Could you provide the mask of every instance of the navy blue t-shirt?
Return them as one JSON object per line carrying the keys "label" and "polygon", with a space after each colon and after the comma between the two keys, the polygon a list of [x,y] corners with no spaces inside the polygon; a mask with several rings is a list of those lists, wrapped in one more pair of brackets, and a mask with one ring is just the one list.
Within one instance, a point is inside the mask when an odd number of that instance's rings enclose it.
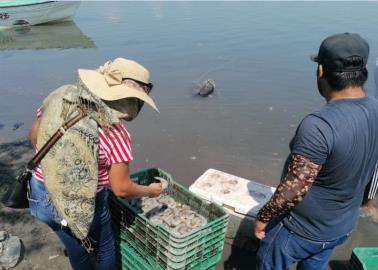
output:
{"label": "navy blue t-shirt", "polygon": [[314,163],[323,165],[311,188],[304,198],[283,220],[286,227],[298,234],[309,239],[323,241],[334,240],[352,231],[356,226],[365,188],[369,182],[378,159],[378,102],[375,98],[363,97],[364,98],[338,100],[328,103],[319,111],[312,113],[304,118],[298,128],[290,146],[292,154],[298,154],[304,156]]}

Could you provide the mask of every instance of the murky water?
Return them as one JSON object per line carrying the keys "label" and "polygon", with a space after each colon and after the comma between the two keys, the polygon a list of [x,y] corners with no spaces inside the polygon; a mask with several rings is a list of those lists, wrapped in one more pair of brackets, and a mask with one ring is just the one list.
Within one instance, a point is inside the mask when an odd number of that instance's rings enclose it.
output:
{"label": "murky water", "polygon": [[[378,53],[377,18],[378,2],[140,2],[83,2],[79,9],[74,22],[61,25],[42,26],[0,33],[0,94],[0,139],[7,140],[20,139],[25,136],[32,120],[34,111],[49,92],[60,85],[77,81],[77,68],[95,68],[107,60],[120,56],[137,60],[150,69],[154,87],[152,94],[161,112],[157,114],[146,107],[135,122],[128,124],[133,137],[134,153],[133,170],[149,167],[160,167],[173,174],[176,180],[188,186],[208,168],[214,168],[271,185],[278,183],[283,163],[288,151],[288,143],[302,117],[324,103],[316,90],[315,73],[316,66],[309,60],[309,56],[317,51],[320,41],[328,35],[339,32],[358,32],[369,41],[371,48],[370,67],[374,67]],[[336,258],[349,258],[351,245],[376,245],[378,239],[377,226],[364,221],[346,250],[336,253]],[[210,98],[201,98],[195,95],[195,87],[202,81],[210,78],[216,82],[216,92]],[[368,93],[373,94],[373,75],[366,84]]]}

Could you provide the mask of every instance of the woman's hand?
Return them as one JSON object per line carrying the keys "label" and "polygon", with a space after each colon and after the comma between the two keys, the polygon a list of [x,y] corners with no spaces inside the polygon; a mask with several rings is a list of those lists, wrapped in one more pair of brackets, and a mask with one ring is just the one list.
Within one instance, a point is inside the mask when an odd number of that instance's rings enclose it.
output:
{"label": "woman's hand", "polygon": [[129,172],[129,163],[116,163],[111,165],[110,169],[109,174],[110,185],[112,190],[115,195],[121,197],[136,198],[148,196],[151,197],[155,197],[161,194],[162,190],[162,186],[161,183],[154,183],[147,186],[143,185],[139,185],[135,183],[130,179]]}
{"label": "woman's hand", "polygon": [[153,183],[148,186],[150,191],[150,195],[148,196],[153,197],[155,197],[159,196],[162,192],[163,191],[162,184],[160,183]]}

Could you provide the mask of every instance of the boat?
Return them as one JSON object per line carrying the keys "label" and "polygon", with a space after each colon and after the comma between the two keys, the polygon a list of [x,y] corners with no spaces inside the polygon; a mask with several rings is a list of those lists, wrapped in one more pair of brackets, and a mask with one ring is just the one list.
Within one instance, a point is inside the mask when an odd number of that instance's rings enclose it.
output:
{"label": "boat", "polygon": [[19,50],[25,50],[56,49],[84,48],[96,48],[95,43],[81,31],[74,21],[64,21],[64,22],[44,24],[34,26],[14,27],[0,31],[0,51]]}
{"label": "boat", "polygon": [[28,0],[6,1],[0,0],[0,28],[7,28],[17,26],[34,25],[60,21],[71,20],[80,4],[80,1],[48,1]]}

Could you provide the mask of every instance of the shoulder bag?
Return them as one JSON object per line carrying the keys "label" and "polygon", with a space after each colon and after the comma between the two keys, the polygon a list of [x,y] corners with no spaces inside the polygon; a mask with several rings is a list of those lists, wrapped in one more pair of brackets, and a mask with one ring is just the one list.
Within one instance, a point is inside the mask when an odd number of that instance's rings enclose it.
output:
{"label": "shoulder bag", "polygon": [[31,192],[30,181],[34,169],[48,152],[53,145],[61,138],[67,129],[71,127],[86,115],[82,112],[79,112],[76,116],[65,122],[53,135],[38,152],[27,164],[18,177],[15,184],[11,190],[11,191],[6,194],[2,200],[2,202],[6,207],[16,209],[24,209],[29,208],[29,202],[28,200],[30,192]]}

